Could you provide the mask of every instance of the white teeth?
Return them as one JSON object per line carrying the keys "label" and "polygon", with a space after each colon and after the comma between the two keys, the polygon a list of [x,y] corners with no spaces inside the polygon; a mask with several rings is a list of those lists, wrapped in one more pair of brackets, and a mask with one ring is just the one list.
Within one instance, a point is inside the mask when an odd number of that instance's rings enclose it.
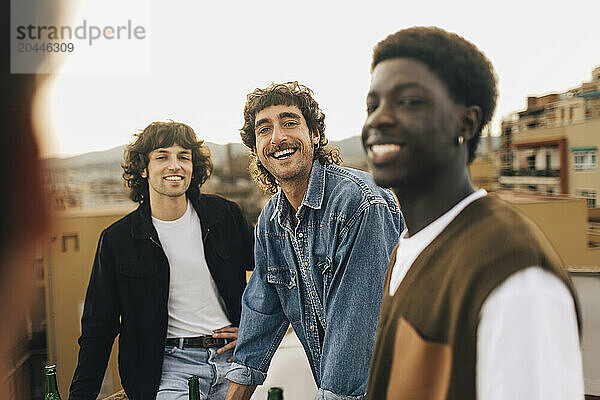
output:
{"label": "white teeth", "polygon": [[173,181],[179,181],[183,179],[183,177],[179,176],[169,176],[165,177],[166,180]]}
{"label": "white teeth", "polygon": [[374,155],[379,156],[390,153],[400,151],[401,147],[400,145],[396,144],[375,144],[377,145],[373,145],[369,148]]}
{"label": "white teeth", "polygon": [[287,149],[281,150],[274,153],[273,152],[273,157],[278,158],[284,157],[293,154],[295,151],[295,149],[289,148]]}

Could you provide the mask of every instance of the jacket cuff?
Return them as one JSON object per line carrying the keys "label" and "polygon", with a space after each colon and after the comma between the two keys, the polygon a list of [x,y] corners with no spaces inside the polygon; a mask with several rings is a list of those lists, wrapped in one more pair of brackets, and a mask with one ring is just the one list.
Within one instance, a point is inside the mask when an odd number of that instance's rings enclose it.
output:
{"label": "jacket cuff", "polygon": [[351,395],[349,396],[337,394],[328,390],[320,388],[317,393],[315,400],[362,400],[366,399],[366,394],[358,395]]}
{"label": "jacket cuff", "polygon": [[225,378],[232,382],[236,383],[241,385],[252,386],[262,385],[265,380],[267,375],[265,372],[242,365],[241,364],[233,363],[226,374]]}

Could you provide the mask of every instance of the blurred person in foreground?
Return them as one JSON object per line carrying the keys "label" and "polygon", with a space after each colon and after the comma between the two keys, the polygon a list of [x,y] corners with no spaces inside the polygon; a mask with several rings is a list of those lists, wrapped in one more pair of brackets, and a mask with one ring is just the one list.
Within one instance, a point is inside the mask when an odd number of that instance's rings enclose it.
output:
{"label": "blurred person in foreground", "polygon": [[33,257],[47,230],[49,222],[49,215],[42,188],[41,168],[32,119],[32,106],[37,89],[43,76],[31,74],[10,74],[10,2],[2,2],[0,13],[3,49],[0,70],[2,120],[7,122],[1,133],[0,162],[3,172],[0,178],[2,190],[0,194],[0,383],[0,399],[11,398],[9,380],[14,363],[14,357],[10,351],[17,342],[26,336],[26,315],[31,299],[33,284]]}
{"label": "blurred person in foreground", "polygon": [[[4,172],[1,179],[3,188],[0,198],[0,382],[6,382],[12,368],[13,355],[9,352],[18,341],[27,336],[27,311],[30,304],[34,280],[34,256],[41,247],[43,237],[48,227],[48,212],[42,189],[39,154],[31,123],[30,104],[34,91],[33,78],[29,82],[29,77],[20,76],[10,79],[10,86],[3,85],[2,97],[10,96],[10,114],[7,130],[3,132],[0,153],[1,164]],[[8,384],[0,384],[0,399],[8,398]]]}
{"label": "blurred person in foreground", "polygon": [[245,286],[245,271],[252,268],[252,231],[236,204],[218,196],[201,193],[200,188],[210,175],[213,167],[208,149],[187,124],[174,122],[153,122],[141,132],[126,150],[123,176],[131,192],[132,200],[139,203],[138,208],[103,231],[100,237],[83,310],[79,359],[70,390],[70,399],[95,399],[99,391],[115,336],[119,334],[119,370],[123,387],[129,399],[188,399],[187,379],[194,375],[199,376],[202,396],[207,399],[224,399],[227,387],[224,377],[233,353],[241,309],[241,296]]}
{"label": "blurred person in foreground", "polygon": [[243,295],[240,332],[232,366],[227,375],[231,382],[227,399],[249,399],[256,387],[264,382],[271,359],[290,323],[304,348],[318,389],[316,399],[364,399],[380,304],[385,267],[403,226],[402,216],[392,192],[377,187],[368,173],[339,166],[341,159],[338,150],[326,147],[324,116],[310,89],[294,81],[254,90],[247,96],[241,137],[251,153],[251,171],[256,181],[273,196],[262,211],[255,229],[255,270]]}
{"label": "blurred person in foreground", "polygon": [[362,134],[363,144],[377,185],[393,188],[399,198],[407,226],[389,263],[375,349],[369,377],[368,394],[370,399],[582,399],[583,383],[578,331],[577,299],[572,285],[559,257],[538,227],[496,196],[474,188],[467,167],[473,159],[482,129],[491,119],[497,98],[496,80],[491,63],[474,45],[457,35],[435,28],[416,27],[393,33],[374,48],[371,85],[367,97],[367,115]]}

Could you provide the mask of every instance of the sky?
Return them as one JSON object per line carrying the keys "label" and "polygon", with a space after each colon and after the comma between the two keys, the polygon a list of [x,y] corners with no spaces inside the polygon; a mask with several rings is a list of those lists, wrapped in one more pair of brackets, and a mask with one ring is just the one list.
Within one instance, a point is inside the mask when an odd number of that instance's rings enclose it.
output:
{"label": "sky", "polygon": [[499,134],[501,119],[512,112],[524,109],[527,96],[567,90],[590,80],[592,68],[600,65],[600,0],[545,1],[531,0],[487,2],[466,0],[442,1],[287,1],[246,0],[232,1],[193,1],[189,0],[121,2],[119,7],[98,7],[107,0],[79,0],[79,7],[70,6],[63,17],[74,24],[84,18],[99,25],[130,20],[144,25],[146,37],[138,52],[109,53],[99,61],[89,55],[107,43],[99,43],[64,60],[63,69],[44,82],[36,103],[36,122],[43,156],[68,156],[107,149],[128,143],[134,134],[153,121],[170,119],[190,124],[200,138],[217,143],[240,142],[239,130],[243,122],[242,111],[247,93],[275,82],[296,80],[310,87],[326,116],[326,136],[337,141],[359,133],[365,118],[365,98],[369,85],[372,48],[376,43],[395,31],[415,25],[437,26],[463,36],[481,49],[494,65],[499,81],[499,97],[491,129],[492,134]]}

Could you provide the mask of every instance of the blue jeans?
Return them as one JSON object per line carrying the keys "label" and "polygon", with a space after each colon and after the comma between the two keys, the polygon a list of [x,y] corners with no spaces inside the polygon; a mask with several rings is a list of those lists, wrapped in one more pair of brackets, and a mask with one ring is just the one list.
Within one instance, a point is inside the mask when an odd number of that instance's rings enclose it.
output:
{"label": "blue jeans", "polygon": [[200,399],[225,399],[229,383],[224,377],[231,364],[226,360],[232,355],[233,349],[217,355],[217,348],[188,348],[182,349],[168,345],[165,349],[161,380],[156,400],[188,400],[188,379],[193,375],[199,376]]}

